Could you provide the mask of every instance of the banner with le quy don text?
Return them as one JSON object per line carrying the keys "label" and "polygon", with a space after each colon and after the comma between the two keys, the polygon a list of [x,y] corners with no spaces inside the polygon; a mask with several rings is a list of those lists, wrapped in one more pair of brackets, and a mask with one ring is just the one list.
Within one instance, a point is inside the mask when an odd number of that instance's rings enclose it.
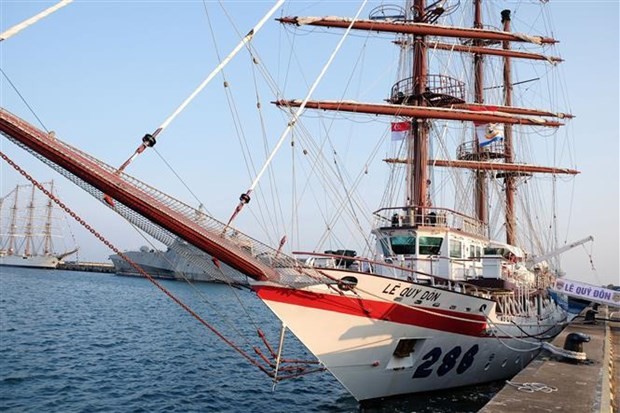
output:
{"label": "banner with le quy don text", "polygon": [[554,288],[557,291],[573,297],[620,308],[620,291],[613,290],[580,282],[578,282],[566,279],[557,279]]}

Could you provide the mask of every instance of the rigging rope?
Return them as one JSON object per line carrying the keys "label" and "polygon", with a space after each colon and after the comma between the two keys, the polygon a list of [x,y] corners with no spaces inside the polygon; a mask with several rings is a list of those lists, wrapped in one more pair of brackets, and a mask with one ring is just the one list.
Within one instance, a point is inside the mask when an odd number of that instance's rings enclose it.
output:
{"label": "rigging rope", "polygon": [[276,4],[272,7],[252,29],[246,34],[229,55],[224,58],[220,63],[207,77],[179,106],[152,134],[147,134],[142,138],[142,142],[135,151],[117,170],[121,172],[140,154],[148,147],[153,147],[156,142],[156,138],[185,108],[207,85],[232,59],[247,43],[251,41],[253,37],[273,14],[274,14],[285,0],[277,0]]}
{"label": "rigging rope", "polygon": [[156,154],[158,155],[160,159],[170,170],[178,179],[181,183],[188,191],[194,198],[198,204],[198,210],[202,210],[202,209],[211,215],[211,212],[205,208],[203,203],[198,197],[192,190],[179,174],[165,158],[160,153],[157,149],[153,148]]}
{"label": "rigging rope", "polygon": [[250,196],[268,167],[271,163],[279,149],[290,132],[297,122],[304,110],[314,91],[318,86],[343,44],[366,4],[368,0],[364,0],[339,42],[325,65],[311,87],[306,97],[297,109],[288,124],[262,168],[246,192],[241,194],[239,203],[227,223],[228,227],[246,204],[250,202]]}
{"label": "rigging rope", "polygon": [[4,32],[0,34],[0,42],[5,40],[11,37],[33,24],[53,13],[59,9],[67,5],[74,0],[61,0],[56,4],[46,9],[34,16],[10,28]]}
{"label": "rigging rope", "polygon": [[[250,345],[249,341],[237,327],[237,326],[218,310],[196,286],[187,276],[186,272],[182,271],[179,274],[182,279],[191,287],[193,291],[201,300],[207,306],[226,322],[227,325],[245,341],[246,345]],[[149,245],[156,251],[158,257],[165,261],[172,268],[176,265],[161,251],[157,249],[153,242],[135,225],[131,222],[127,221],[143,239]],[[236,288],[241,288],[241,285],[234,285],[229,281],[227,277],[220,278],[231,288],[234,293]],[[258,329],[257,325],[247,311],[245,307],[242,306],[252,325],[253,325]],[[204,269],[200,268],[203,275],[212,277]],[[187,260],[187,257],[181,256],[181,257]]]}
{"label": "rigging rope", "polygon": [[50,132],[39,117],[38,116],[28,102],[13,83],[8,76],[0,66],[0,71],[21,100],[22,101],[37,120],[41,126],[45,131],[45,132],[50,133]]}

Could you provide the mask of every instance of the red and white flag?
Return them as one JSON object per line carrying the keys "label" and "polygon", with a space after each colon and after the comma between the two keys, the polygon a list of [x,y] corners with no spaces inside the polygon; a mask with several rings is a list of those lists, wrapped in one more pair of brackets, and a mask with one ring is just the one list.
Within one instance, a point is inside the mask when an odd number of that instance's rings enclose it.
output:
{"label": "red and white flag", "polygon": [[400,141],[406,138],[410,131],[411,127],[411,123],[407,121],[401,122],[391,122],[391,141]]}

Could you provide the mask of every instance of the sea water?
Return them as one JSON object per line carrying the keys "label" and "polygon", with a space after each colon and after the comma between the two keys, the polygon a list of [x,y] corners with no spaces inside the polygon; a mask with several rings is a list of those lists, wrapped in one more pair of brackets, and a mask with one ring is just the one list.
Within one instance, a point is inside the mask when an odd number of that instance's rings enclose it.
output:
{"label": "sea water", "polygon": [[[0,267],[0,411],[15,412],[356,412],[361,410],[375,412],[474,412],[481,408],[498,389],[498,384],[391,399],[361,407],[328,372],[322,372],[280,382],[274,389],[270,378],[232,349],[147,280],[106,274]],[[240,347],[249,351],[256,345],[268,356],[268,351],[255,332],[261,327],[275,349],[279,339],[279,322],[251,292],[219,284],[160,281],[164,286],[195,310],[211,325]],[[286,334],[283,355],[288,358],[313,359],[292,335]]]}

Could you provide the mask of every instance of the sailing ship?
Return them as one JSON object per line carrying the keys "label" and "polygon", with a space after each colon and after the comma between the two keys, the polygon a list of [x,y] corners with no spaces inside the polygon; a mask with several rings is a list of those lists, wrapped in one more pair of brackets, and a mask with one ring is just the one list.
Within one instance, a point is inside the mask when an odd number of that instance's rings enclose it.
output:
{"label": "sailing ship", "polygon": [[[53,237],[58,236],[55,232],[54,219],[55,204],[49,199],[36,196],[35,185],[17,185],[12,191],[0,198],[0,216],[2,220],[0,242],[0,266],[7,266],[28,267],[46,269],[55,269],[64,258],[76,252],[77,248],[60,254],[54,251]],[[54,181],[43,183],[52,194],[54,190]]]}
{"label": "sailing ship", "polygon": [[[541,352],[542,344],[558,335],[572,316],[548,292],[559,275],[558,256],[568,248],[557,248],[548,229],[534,230],[535,219],[528,217],[538,205],[526,204],[519,213],[518,197],[527,195],[535,173],[554,177],[578,174],[574,169],[525,163],[516,135],[528,130],[554,132],[573,115],[515,105],[512,94],[519,81],[511,74],[514,61],[535,61],[553,68],[561,59],[518,47],[525,44],[535,47],[554,46],[555,38],[512,32],[510,11],[505,10],[490,17],[501,22],[502,28],[487,27],[482,20],[482,0],[475,0],[471,22],[466,25],[451,17],[465,6],[459,2],[414,0],[403,6],[378,6],[367,18],[313,17],[282,17],[277,20],[284,25],[302,29],[306,27],[341,29],[345,38],[350,32],[390,34],[401,53],[398,80],[390,85],[386,103],[366,103],[344,100],[278,99],[274,102],[287,117],[287,128],[272,155],[293,127],[303,123],[302,110],[311,109],[341,114],[382,116],[394,121],[393,155],[384,160],[391,171],[382,206],[373,213],[370,236],[362,238],[363,253],[344,245],[303,252],[290,251],[286,238],[265,244],[245,234],[237,221],[252,199],[261,196],[256,184],[274,156],[270,157],[227,221],[219,220],[127,174],[126,167],[154,144],[163,127],[145,136],[135,153],[118,169],[33,126],[3,108],[0,114],[1,134],[59,172],[138,227],[188,259],[216,279],[247,285],[320,362],[358,401],[456,387],[510,378]],[[355,185],[346,185],[334,156],[326,161],[321,151],[328,139],[312,144],[300,133],[290,146],[310,163],[309,171],[323,177],[326,198],[332,198],[328,211],[320,210],[330,236],[345,215],[352,221],[343,228],[349,232],[363,226],[352,210],[363,205],[363,198],[354,196]],[[276,381],[283,378],[279,348],[272,375]],[[501,65],[500,74],[484,72],[490,60]],[[465,74],[470,83],[457,79],[453,74]],[[258,30],[253,30],[243,40],[246,45]],[[321,208],[318,201],[312,214]]]}

